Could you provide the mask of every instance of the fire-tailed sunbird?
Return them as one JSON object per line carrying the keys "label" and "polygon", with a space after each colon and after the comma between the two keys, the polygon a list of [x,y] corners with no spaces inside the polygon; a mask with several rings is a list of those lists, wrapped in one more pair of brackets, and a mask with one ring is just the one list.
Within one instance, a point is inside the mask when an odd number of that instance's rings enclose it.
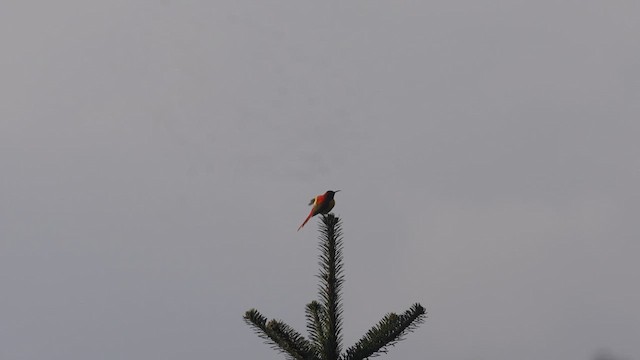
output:
{"label": "fire-tailed sunbird", "polygon": [[330,190],[321,195],[318,195],[310,201],[308,205],[313,207],[307,217],[298,229],[298,231],[308,222],[310,218],[318,214],[327,214],[335,206],[335,202],[334,197],[335,193],[339,192],[341,190],[332,191]]}

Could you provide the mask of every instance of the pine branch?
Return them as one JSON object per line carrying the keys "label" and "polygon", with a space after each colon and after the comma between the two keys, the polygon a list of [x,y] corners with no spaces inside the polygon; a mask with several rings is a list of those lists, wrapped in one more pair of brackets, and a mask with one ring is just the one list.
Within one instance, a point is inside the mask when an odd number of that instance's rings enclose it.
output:
{"label": "pine branch", "polygon": [[425,309],[417,302],[411,308],[401,315],[392,313],[388,314],[375,326],[367,332],[367,334],[353,346],[347,350],[345,355],[344,360],[360,360],[376,356],[387,352],[389,347],[404,339],[405,335],[414,330],[417,326],[423,322],[426,315]]}
{"label": "pine branch", "polygon": [[325,331],[326,324],[322,321],[326,318],[325,312],[321,304],[316,301],[313,301],[306,306],[307,329],[309,333],[309,337],[311,341],[314,345],[319,353],[326,336]]}
{"label": "pine branch", "polygon": [[267,318],[262,315],[258,310],[254,309],[249,309],[245,314],[243,318],[247,324],[253,328],[255,333],[261,338],[265,340],[265,343],[271,345],[274,349],[278,349],[277,338],[272,337],[267,327]]}
{"label": "pine branch", "polygon": [[339,359],[341,350],[341,331],[342,325],[341,318],[342,310],[340,298],[341,289],[344,279],[343,275],[342,254],[342,235],[340,219],[331,214],[323,216],[320,228],[321,235],[319,247],[321,251],[319,264],[321,269],[319,274],[320,282],[319,293],[322,307],[325,311],[322,318],[321,323],[325,325],[322,347],[323,360],[335,360]]}
{"label": "pine branch", "polygon": [[284,323],[276,320],[272,320],[267,323],[267,319],[255,309],[251,309],[245,313],[244,319],[247,324],[253,327],[258,336],[266,340],[265,342],[271,345],[271,347],[284,353],[293,359],[302,360],[316,360],[315,353],[312,345],[300,334]]}
{"label": "pine branch", "polygon": [[320,228],[319,247],[321,252],[319,258],[320,271],[317,276],[320,280],[318,291],[320,300],[309,303],[306,307],[307,328],[309,332],[309,339],[305,338],[285,323],[275,320],[269,321],[254,308],[244,314],[244,321],[253,328],[256,333],[275,349],[284,353],[288,358],[302,360],[360,360],[386,353],[389,346],[393,346],[425,320],[426,310],[418,302],[401,315],[390,313],[384,316],[382,320],[368,331],[355,345],[351,347],[341,356],[342,328],[342,316],[341,291],[344,280],[343,269],[341,220],[332,214],[323,215]]}
{"label": "pine branch", "polygon": [[311,343],[307,340],[303,336],[288,325],[280,321],[272,320],[267,324],[267,328],[279,339],[278,345],[291,356],[296,359],[300,359],[311,360],[316,359],[315,355],[315,351]]}

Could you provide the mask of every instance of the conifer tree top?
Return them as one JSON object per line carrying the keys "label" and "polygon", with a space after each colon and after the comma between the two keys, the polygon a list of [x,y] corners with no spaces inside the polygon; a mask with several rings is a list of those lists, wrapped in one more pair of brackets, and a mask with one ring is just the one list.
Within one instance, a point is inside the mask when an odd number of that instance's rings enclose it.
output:
{"label": "conifer tree top", "polygon": [[424,320],[427,311],[417,302],[406,311],[399,315],[392,313],[387,314],[354,345],[342,352],[342,315],[341,292],[344,281],[343,268],[341,219],[330,213],[323,216],[320,226],[319,245],[319,262],[320,270],[318,276],[320,282],[318,290],[319,300],[313,301],[306,306],[307,329],[310,337],[306,338],[282,321],[274,320],[269,321],[255,309],[248,310],[244,316],[245,322],[251,326],[258,335],[274,348],[284,353],[288,358],[305,360],[360,360],[386,353],[389,347],[404,339],[405,335],[417,328]]}

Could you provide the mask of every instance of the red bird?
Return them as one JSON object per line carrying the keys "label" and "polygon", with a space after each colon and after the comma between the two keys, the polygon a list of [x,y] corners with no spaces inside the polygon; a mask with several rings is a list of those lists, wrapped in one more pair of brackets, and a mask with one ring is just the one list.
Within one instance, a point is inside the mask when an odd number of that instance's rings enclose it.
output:
{"label": "red bird", "polygon": [[318,214],[327,214],[335,206],[335,202],[334,197],[335,193],[339,192],[340,190],[333,191],[329,190],[322,195],[318,195],[309,202],[309,206],[313,205],[312,209],[307,217],[298,229],[298,231],[308,222],[310,218]]}

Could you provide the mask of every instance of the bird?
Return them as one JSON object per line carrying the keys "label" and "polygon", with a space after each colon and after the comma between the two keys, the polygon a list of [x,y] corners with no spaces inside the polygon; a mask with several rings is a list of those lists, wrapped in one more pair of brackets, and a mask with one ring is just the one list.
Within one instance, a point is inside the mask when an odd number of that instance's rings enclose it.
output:
{"label": "bird", "polygon": [[335,202],[334,197],[335,193],[339,192],[340,190],[333,191],[328,189],[323,195],[318,195],[311,200],[308,205],[313,207],[307,217],[298,229],[298,231],[308,222],[310,218],[318,214],[327,214],[335,206]]}

